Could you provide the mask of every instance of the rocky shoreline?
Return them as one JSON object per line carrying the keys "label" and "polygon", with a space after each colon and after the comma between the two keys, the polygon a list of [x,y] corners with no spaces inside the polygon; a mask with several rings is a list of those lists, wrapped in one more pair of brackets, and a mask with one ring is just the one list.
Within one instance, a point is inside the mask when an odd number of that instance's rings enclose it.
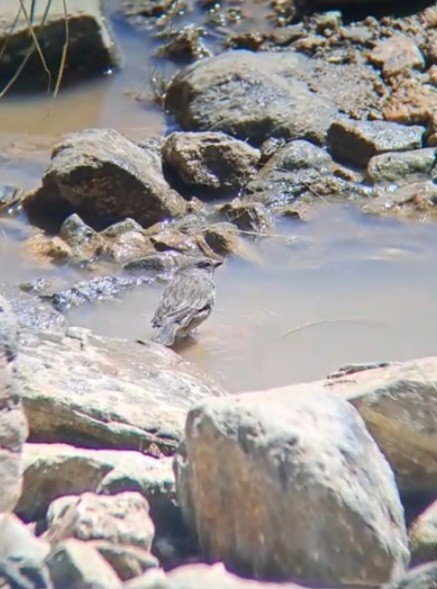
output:
{"label": "rocky shoreline", "polygon": [[[54,148],[38,188],[30,192],[6,186],[0,193],[1,214],[26,214],[34,233],[21,244],[28,257],[88,270],[91,278],[58,286],[40,278],[18,285],[0,284],[0,578],[9,589],[245,589],[432,589],[437,587],[437,355],[399,363],[346,367],[320,381],[230,395],[211,375],[158,344],[97,336],[87,329],[67,325],[63,312],[70,307],[115,297],[122,291],[168,279],[193,257],[242,257],[250,262],[252,242],[274,235],[279,218],[308,223],[319,202],[351,202],[368,214],[390,214],[427,222],[435,221],[437,198],[437,8],[427,2],[410,11],[398,6],[399,16],[389,16],[374,2],[346,2],[303,1],[266,3],[270,20],[263,30],[240,31],[238,25],[245,13],[244,3],[198,1],[195,6],[221,35],[219,23],[228,22],[220,51],[209,50],[203,27],[168,27],[169,13],[178,24],[173,2],[120,2],[121,18],[155,32],[161,56],[188,61],[162,88],[160,103],[179,130],[135,143],[115,129],[86,129],[63,138]],[[119,54],[97,3],[78,3],[67,17],[72,26],[71,76],[87,77],[79,60],[91,41],[96,51],[87,74],[119,66]],[[46,32],[57,32],[65,16],[54,10]],[[90,32],[86,40],[80,35],[83,26]],[[357,7],[364,17],[350,16]]]}

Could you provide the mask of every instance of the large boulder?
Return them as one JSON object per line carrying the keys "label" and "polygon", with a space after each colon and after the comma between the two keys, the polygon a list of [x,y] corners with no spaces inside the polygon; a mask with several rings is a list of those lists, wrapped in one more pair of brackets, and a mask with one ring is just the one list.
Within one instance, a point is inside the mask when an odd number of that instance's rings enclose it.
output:
{"label": "large boulder", "polygon": [[161,171],[154,166],[155,159],[148,151],[139,147],[113,129],[89,129],[72,134],[62,141],[53,151],[50,163],[44,174],[41,187],[26,199],[25,206],[32,215],[46,213],[51,209],[57,210],[61,216],[63,211],[72,210],[79,212],[84,219],[92,225],[101,224],[116,219],[132,218],[146,226],[169,217],[178,217],[186,211],[186,202],[166,182]]}
{"label": "large boulder", "polygon": [[395,578],[404,571],[409,557],[403,511],[391,469],[355,409],[344,400],[320,392],[305,396],[290,395],[277,400],[270,395],[252,393],[203,401],[191,409],[187,417],[185,445],[175,460],[178,496],[188,524],[197,535],[201,549],[208,560],[222,560],[227,567],[245,576],[268,580],[286,580],[317,586],[350,587],[350,583],[376,586]]}
{"label": "large boulder", "polygon": [[159,448],[166,453],[172,453],[182,437],[186,413],[193,402],[207,396],[225,394],[211,377],[173,352],[157,344],[147,343],[141,344],[120,339],[93,336],[88,330],[76,328],[63,333],[22,331],[20,340],[21,352],[19,359],[17,380],[22,392],[25,409],[29,420],[31,440],[38,441],[72,443],[85,446],[140,450],[153,454]]}
{"label": "large boulder", "polygon": [[259,54],[242,50],[224,52],[217,56],[200,60],[176,75],[169,86],[166,97],[166,105],[185,130],[221,131],[252,144],[260,144],[271,136],[290,138],[307,138],[322,144],[330,124],[338,115],[337,107],[326,98],[322,98],[311,92],[307,83],[302,81],[308,62],[306,57],[293,52],[279,53],[264,52]]}
{"label": "large boulder", "polygon": [[16,319],[5,299],[0,294],[0,487],[1,491],[0,498],[0,512],[11,511],[20,497],[22,480],[21,473],[21,456],[23,445],[27,436],[27,423],[23,412],[20,394],[20,388],[15,377],[15,362],[17,351],[18,340]]}

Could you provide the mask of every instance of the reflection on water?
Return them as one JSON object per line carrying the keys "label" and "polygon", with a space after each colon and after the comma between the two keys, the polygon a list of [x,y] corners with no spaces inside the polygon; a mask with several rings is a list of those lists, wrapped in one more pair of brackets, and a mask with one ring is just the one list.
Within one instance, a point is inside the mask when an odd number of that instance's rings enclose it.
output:
{"label": "reflection on water", "polygon": [[[312,223],[287,225],[288,243],[267,239],[256,246],[263,262],[257,265],[231,259],[216,274],[218,295],[216,308],[208,321],[201,326],[195,339],[178,350],[184,357],[218,373],[228,390],[239,391],[274,386],[318,378],[345,364],[377,360],[402,360],[434,353],[437,347],[437,274],[434,269],[437,252],[435,226],[383,220],[363,216],[350,209],[334,205],[321,208]],[[118,300],[72,310],[69,314],[70,323],[90,327],[102,334],[132,339],[145,339],[152,334],[149,322],[162,290],[162,286],[154,285],[129,293]]]}

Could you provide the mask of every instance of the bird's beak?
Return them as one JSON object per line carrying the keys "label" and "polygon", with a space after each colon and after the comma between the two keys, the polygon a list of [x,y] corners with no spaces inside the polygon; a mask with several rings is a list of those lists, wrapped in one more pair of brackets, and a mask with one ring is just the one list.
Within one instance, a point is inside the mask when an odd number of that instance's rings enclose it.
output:
{"label": "bird's beak", "polygon": [[220,259],[222,260],[214,260],[214,268],[216,268],[222,265],[223,265],[224,261],[224,259]]}

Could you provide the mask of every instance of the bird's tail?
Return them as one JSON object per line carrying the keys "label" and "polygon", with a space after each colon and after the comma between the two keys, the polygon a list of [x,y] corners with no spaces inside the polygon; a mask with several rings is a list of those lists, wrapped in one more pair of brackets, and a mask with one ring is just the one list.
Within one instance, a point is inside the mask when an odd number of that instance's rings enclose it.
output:
{"label": "bird's tail", "polygon": [[159,343],[165,346],[172,346],[175,340],[177,325],[169,323],[163,326],[159,332],[153,339],[154,342]]}

